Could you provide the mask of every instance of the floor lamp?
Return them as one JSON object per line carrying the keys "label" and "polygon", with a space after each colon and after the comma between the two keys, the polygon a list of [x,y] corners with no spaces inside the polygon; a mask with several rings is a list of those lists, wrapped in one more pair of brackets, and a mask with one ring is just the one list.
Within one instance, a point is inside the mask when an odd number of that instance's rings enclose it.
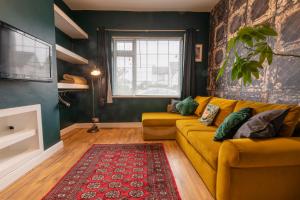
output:
{"label": "floor lamp", "polygon": [[99,69],[95,67],[91,72],[92,79],[91,83],[92,89],[92,122],[93,124],[91,128],[89,128],[87,132],[90,133],[95,133],[99,131],[99,129],[96,123],[100,122],[99,121],[99,118],[96,117],[95,112],[95,94],[94,83],[94,79],[99,77],[101,74],[100,70]]}

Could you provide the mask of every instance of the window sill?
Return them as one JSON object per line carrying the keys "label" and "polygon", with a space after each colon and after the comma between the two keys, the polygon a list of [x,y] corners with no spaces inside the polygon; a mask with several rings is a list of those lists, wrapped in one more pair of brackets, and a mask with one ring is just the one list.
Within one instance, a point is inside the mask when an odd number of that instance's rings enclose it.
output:
{"label": "window sill", "polygon": [[125,98],[128,99],[174,99],[172,98],[176,99],[178,99],[181,97],[175,96],[129,96],[131,95],[127,96],[123,95],[121,96],[112,96],[112,98],[119,99]]}

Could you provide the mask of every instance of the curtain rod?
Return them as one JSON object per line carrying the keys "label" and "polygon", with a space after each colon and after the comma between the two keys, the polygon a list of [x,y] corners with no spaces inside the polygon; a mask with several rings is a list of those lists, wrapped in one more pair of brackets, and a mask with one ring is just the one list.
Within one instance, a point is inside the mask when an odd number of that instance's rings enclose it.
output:
{"label": "curtain rod", "polygon": [[[104,29],[107,31],[122,32],[183,32],[187,31],[183,29],[172,29],[174,30],[170,29],[163,30],[153,29]],[[196,29],[196,31],[199,31],[199,29]],[[96,29],[99,30],[99,28]]]}

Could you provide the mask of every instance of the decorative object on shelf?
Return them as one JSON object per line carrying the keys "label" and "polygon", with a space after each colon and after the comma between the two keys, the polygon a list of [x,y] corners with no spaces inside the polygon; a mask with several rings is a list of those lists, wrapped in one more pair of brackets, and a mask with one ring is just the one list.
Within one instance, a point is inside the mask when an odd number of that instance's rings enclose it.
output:
{"label": "decorative object on shelf", "polygon": [[203,45],[201,44],[196,44],[195,49],[195,62],[202,62],[203,47]]}
{"label": "decorative object on shelf", "polygon": [[95,133],[99,131],[99,129],[97,125],[95,124],[99,122],[99,118],[96,117],[95,112],[95,93],[94,82],[95,80],[93,79],[99,78],[101,74],[101,72],[95,65],[94,68],[91,72],[90,75],[91,73],[92,80],[91,78],[92,92],[92,124],[93,124],[91,128],[90,129],[89,128],[87,132],[91,133]]}
{"label": "decorative object on shelf", "polygon": [[[221,68],[218,73],[217,80],[223,75],[226,68],[230,59],[234,60],[231,71],[231,80],[237,80],[242,79],[245,86],[252,83],[252,76],[259,80],[260,69],[263,69],[263,64],[266,59],[270,66],[273,60],[273,55],[279,56],[283,56],[300,57],[300,55],[285,54],[274,52],[268,43],[268,40],[277,36],[277,32],[268,24],[261,24],[263,25],[252,26],[254,27],[246,26],[239,30],[234,37],[229,40],[227,46],[226,55]],[[240,55],[238,49],[242,49],[241,48],[245,50]],[[231,57],[231,53],[233,53],[233,58]]]}
{"label": "decorative object on shelf", "polygon": [[60,81],[60,83],[67,83],[74,84],[87,85],[87,81],[84,77],[67,74],[64,74],[63,76],[63,80]]}

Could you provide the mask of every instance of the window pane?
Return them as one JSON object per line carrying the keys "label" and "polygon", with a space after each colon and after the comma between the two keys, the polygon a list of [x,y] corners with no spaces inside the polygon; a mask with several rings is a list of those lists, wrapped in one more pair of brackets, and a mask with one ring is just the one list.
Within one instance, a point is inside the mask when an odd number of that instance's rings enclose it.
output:
{"label": "window pane", "polygon": [[[120,41],[116,41],[117,49],[122,49],[115,52],[115,63],[113,73],[114,73],[113,84],[113,95],[133,95],[137,96],[141,95],[160,96],[180,96],[181,88],[181,62],[182,58],[181,49],[181,38],[173,38],[167,39],[153,38],[144,38],[142,39],[138,38],[134,39],[130,38]],[[122,43],[120,45],[118,48],[118,43]],[[129,42],[125,40],[131,40]]]}
{"label": "window pane", "polygon": [[169,53],[172,54],[179,54],[180,50],[180,41],[170,41],[169,44]]}
{"label": "window pane", "polygon": [[120,51],[124,51],[124,43],[122,42],[117,42],[117,50]]}
{"label": "window pane", "polygon": [[146,54],[147,52],[147,41],[143,40],[139,40],[138,42],[137,40],[137,54]]}
{"label": "window pane", "polygon": [[116,61],[116,67],[115,71],[116,71],[114,83],[114,94],[121,95],[132,95],[132,79],[133,81],[132,74],[132,70],[133,66],[132,64],[133,58],[131,57],[125,57],[117,56]]}
{"label": "window pane", "polygon": [[157,41],[148,41],[147,46],[147,53],[150,54],[157,54]]}
{"label": "window pane", "polygon": [[120,51],[132,51],[133,49],[133,43],[130,41],[117,41],[117,49],[115,50]]}
{"label": "window pane", "polygon": [[133,47],[132,49],[132,42],[126,42],[125,45],[125,51],[132,51]]}
{"label": "window pane", "polygon": [[161,66],[168,67],[169,64],[168,61],[169,63],[168,59],[168,55],[159,55],[158,58],[158,66],[163,67]]}
{"label": "window pane", "polygon": [[157,67],[157,55],[148,55],[147,58],[148,68],[153,68]]}
{"label": "window pane", "polygon": [[158,53],[161,54],[168,54],[168,41],[159,41],[158,46]]}

